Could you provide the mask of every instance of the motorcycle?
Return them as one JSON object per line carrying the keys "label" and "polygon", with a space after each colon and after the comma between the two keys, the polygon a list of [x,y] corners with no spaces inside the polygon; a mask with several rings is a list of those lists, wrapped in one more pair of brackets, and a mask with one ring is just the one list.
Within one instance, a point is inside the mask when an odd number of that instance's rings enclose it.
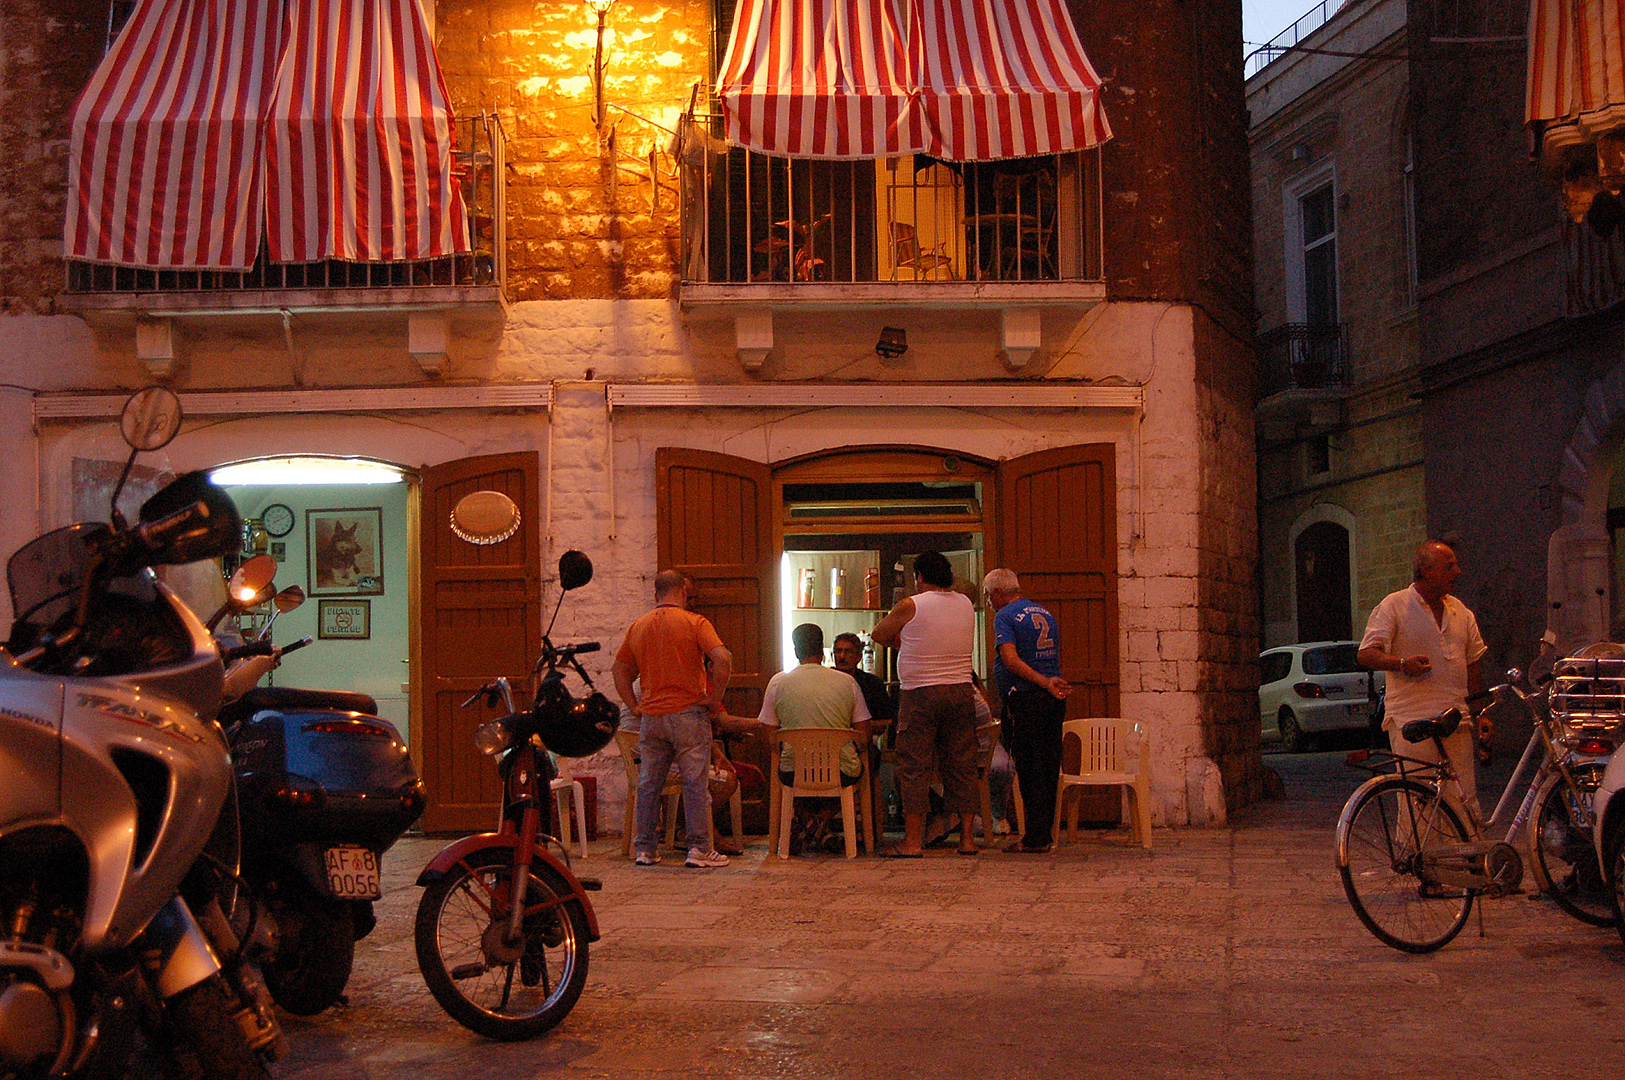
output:
{"label": "motorcycle", "polygon": [[[568,850],[553,836],[551,783],[555,774],[546,750],[570,757],[589,756],[611,741],[619,718],[618,709],[596,688],[576,657],[600,649],[597,642],[553,646],[550,620],[532,676],[541,675],[530,710],[515,712],[507,678],[497,678],[462,704],[504,705],[506,714],[480,727],[474,741],[486,755],[497,755],[505,792],[497,829],[458,840],[435,856],[416,881],[424,890],[415,919],[415,947],[420,970],[435,1000],[459,1023],[488,1038],[509,1041],[532,1038],[558,1025],[574,1006],[586,981],[590,943],[601,937],[595,913],[586,893],[601,888],[601,882],[571,873]],[[571,550],[559,558],[560,596],[591,581],[592,565],[586,554]],[[590,693],[576,699],[565,686],[565,668],[575,671]]]}
{"label": "motorcycle", "polygon": [[[154,575],[153,568],[220,556],[236,544],[241,522],[228,496],[200,473],[184,474],[141,505],[137,524],[128,524],[116,504],[137,454],[166,446],[180,428],[179,401],[170,391],[153,387],[131,396],[120,419],[131,452],[114,492],[110,524],[81,523],[43,534],[13,555],[6,570],[16,617],[0,661],[0,1076],[123,1076],[137,1053],[158,1053],[184,1072],[217,1080],[259,1079],[286,1048],[268,993],[231,922],[237,891],[237,809],[229,748],[216,718],[222,687],[222,654],[194,613]],[[244,568],[232,580],[233,590],[254,592],[263,586]]]}
{"label": "motorcycle", "polygon": [[[253,686],[285,655],[310,643],[309,637],[244,660],[227,675],[228,686],[239,695],[220,710],[230,740],[242,807],[243,874],[259,915],[266,920],[269,944],[258,956],[272,998],[290,1013],[308,1017],[340,1001],[352,969],[356,943],[376,927],[373,903],[381,898],[381,857],[420,816],[427,800],[404,741],[391,723],[378,717],[375,699],[360,692]],[[267,646],[276,615],[296,608],[305,596],[295,585],[272,597],[276,610],[256,642]]]}

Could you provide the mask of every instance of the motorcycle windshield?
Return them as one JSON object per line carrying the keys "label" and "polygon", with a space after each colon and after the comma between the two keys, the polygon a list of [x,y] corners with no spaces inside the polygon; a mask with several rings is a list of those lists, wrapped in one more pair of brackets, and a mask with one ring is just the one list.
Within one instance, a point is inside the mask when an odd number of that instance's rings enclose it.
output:
{"label": "motorcycle windshield", "polygon": [[80,523],[58,529],[40,536],[17,551],[8,562],[7,577],[16,621],[48,626],[70,610],[84,584],[91,557],[89,546],[93,538],[106,534],[109,527],[99,523]]}

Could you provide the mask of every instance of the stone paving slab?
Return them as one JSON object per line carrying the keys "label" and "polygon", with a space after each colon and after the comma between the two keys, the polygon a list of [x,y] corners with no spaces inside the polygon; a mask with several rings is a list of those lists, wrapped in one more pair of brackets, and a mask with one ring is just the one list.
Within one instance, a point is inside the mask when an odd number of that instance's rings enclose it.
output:
{"label": "stone paving slab", "polygon": [[618,840],[602,840],[576,869],[605,883],[594,900],[605,937],[592,947],[588,985],[576,1009],[555,1032],[521,1045],[491,1044],[441,1014],[417,973],[411,940],[416,872],[445,841],[407,838],[386,855],[386,890],[377,931],[360,945],[348,1005],[309,1020],[284,1017],[294,1050],[276,1073],[298,1079],[411,1076],[414,1080],[551,1077],[592,1078],[1056,1077],[1240,1078],[1457,1075],[1476,1078],[1611,1075],[1625,1055],[1625,949],[1616,931],[1582,926],[1543,900],[1517,896],[1486,905],[1482,939],[1475,919],[1455,942],[1432,956],[1410,957],[1379,944],[1354,919],[1332,864],[1332,826],[1342,791],[1255,807],[1225,830],[1157,830],[1150,854],[1130,844],[1125,832],[1091,833],[1049,855],[957,857],[950,851],[915,861],[769,857],[760,838],[726,870],[690,871],[670,857],[660,867],[636,868],[620,858]]}

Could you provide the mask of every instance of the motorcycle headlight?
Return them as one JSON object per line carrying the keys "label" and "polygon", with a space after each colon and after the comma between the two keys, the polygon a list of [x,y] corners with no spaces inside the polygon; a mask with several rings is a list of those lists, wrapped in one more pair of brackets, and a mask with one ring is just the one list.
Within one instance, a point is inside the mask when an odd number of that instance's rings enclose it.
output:
{"label": "motorcycle headlight", "polygon": [[506,718],[501,718],[482,725],[475,734],[475,745],[482,754],[489,755],[499,754],[508,748],[512,739],[512,729]]}

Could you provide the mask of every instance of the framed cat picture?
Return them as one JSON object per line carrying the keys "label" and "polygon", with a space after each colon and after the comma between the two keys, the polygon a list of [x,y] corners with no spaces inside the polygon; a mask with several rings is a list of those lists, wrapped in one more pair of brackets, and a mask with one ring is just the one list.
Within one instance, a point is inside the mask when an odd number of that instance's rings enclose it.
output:
{"label": "framed cat picture", "polygon": [[308,594],[320,596],[382,595],[384,591],[381,527],[381,507],[341,509],[310,509],[307,513]]}

